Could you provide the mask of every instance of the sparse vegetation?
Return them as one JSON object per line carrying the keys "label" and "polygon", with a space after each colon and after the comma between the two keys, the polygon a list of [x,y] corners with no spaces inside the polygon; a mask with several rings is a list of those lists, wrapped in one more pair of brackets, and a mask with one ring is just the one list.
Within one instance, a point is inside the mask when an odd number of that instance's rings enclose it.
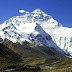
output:
{"label": "sparse vegetation", "polygon": [[[72,72],[72,59],[70,58],[68,58],[62,55],[55,50],[51,48],[47,48],[46,46],[39,46],[32,48],[31,49],[30,44],[27,43],[26,45],[26,43],[22,45],[18,44],[13,44],[12,42],[8,41],[4,42],[6,43],[0,44],[0,72]],[[11,48],[12,46],[12,50]]]}

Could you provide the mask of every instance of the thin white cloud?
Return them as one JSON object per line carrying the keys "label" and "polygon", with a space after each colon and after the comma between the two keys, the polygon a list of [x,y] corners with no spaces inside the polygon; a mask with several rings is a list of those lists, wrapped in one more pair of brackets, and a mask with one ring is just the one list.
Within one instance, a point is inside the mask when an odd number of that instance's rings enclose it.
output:
{"label": "thin white cloud", "polygon": [[19,10],[20,13],[30,13],[27,11],[23,10]]}
{"label": "thin white cloud", "polygon": [[22,10],[19,10],[20,13],[24,13],[26,11]]}

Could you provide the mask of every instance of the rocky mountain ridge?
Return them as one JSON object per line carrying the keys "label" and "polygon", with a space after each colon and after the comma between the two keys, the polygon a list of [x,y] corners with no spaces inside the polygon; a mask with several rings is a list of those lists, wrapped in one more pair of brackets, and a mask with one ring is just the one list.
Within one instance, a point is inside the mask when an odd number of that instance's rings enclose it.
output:
{"label": "rocky mountain ridge", "polygon": [[40,45],[46,45],[46,46],[54,48],[58,51],[63,54],[66,53],[71,55],[72,53],[71,46],[72,48],[72,35],[71,33],[72,29],[70,28],[63,27],[62,25],[52,18],[52,16],[48,15],[39,9],[34,10],[33,12],[25,14],[26,15],[19,16],[15,16],[6,21],[1,25],[0,26],[0,38],[4,39],[6,38],[13,42],[14,43],[20,42],[18,43],[22,44],[26,41],[32,44],[35,43],[34,45],[36,46],[38,45],[42,46]]}

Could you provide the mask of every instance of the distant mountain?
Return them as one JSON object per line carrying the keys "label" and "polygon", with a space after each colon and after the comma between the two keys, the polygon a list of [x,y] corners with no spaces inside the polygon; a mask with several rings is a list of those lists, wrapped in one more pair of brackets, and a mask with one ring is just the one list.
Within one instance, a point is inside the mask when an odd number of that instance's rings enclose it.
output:
{"label": "distant mountain", "polygon": [[67,28],[62,26],[62,25],[52,18],[53,17],[45,13],[39,9],[37,9],[33,11],[33,12],[25,14],[26,15],[19,16],[15,16],[6,21],[1,25],[0,26],[0,37],[1,41],[2,39],[4,40],[6,38],[13,42],[14,43],[20,43],[21,45],[26,41],[30,43],[31,45],[32,43],[31,47],[35,46],[35,47],[39,46],[43,46],[44,45],[48,47],[53,48],[63,54],[66,54],[64,53],[72,55],[72,32],[71,34],[72,28]]}

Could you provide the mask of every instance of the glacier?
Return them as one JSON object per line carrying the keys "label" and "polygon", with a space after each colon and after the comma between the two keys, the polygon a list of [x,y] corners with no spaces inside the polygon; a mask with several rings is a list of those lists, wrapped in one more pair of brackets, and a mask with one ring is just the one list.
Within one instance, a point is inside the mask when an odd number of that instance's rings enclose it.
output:
{"label": "glacier", "polygon": [[72,28],[63,27],[60,23],[53,19],[53,17],[47,14],[41,10],[39,9],[37,9],[32,12],[30,12],[20,16],[15,16],[11,18],[10,19],[5,21],[4,23],[0,25],[0,38],[2,38],[4,40],[6,38],[13,42],[14,43],[19,42],[21,44],[25,41],[27,41],[34,44],[35,45],[41,45],[43,44],[49,47],[55,48],[55,49],[63,54],[64,54],[64,52],[71,55],[72,57],[72,35],[71,31],[72,33]]}

